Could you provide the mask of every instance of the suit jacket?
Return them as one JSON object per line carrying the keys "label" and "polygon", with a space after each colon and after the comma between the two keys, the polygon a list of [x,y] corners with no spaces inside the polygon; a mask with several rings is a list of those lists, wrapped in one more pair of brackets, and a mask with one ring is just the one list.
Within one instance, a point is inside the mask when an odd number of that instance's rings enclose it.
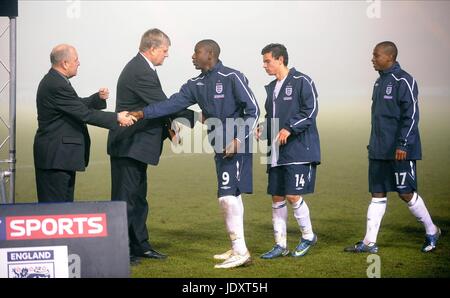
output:
{"label": "suit jacket", "polygon": [[[164,139],[168,136],[168,130],[169,118],[165,117],[151,120],[141,120],[132,126],[128,127],[123,127],[109,131],[107,151],[110,156],[115,157],[129,157],[147,164],[158,165]],[[150,67],[144,57],[139,52],[135,57],[131,59],[122,71],[118,79],[117,88],[116,111],[132,111],[143,110],[144,107],[150,104],[166,100],[168,99],[162,89],[157,73]],[[176,116],[188,118],[193,126],[193,111],[186,111]]]}
{"label": "suit jacket", "polygon": [[55,169],[71,171],[84,171],[87,166],[89,161],[90,143],[90,139],[86,123],[93,125],[111,129],[118,127],[117,120],[117,114],[112,112],[97,111],[106,107],[106,100],[99,99],[98,92],[87,98],[80,98],[75,91],[68,80],[52,68],[44,77],[41,81],[38,88],[37,95],[38,128],[35,136],[33,150],[35,167],[42,169]]}

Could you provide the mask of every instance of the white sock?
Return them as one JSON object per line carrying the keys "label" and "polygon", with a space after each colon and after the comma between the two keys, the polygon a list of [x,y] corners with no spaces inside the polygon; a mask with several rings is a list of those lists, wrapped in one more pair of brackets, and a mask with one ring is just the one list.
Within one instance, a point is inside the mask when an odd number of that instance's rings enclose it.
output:
{"label": "white sock", "polygon": [[294,216],[296,219],[300,228],[302,234],[302,238],[306,239],[307,240],[312,241],[314,237],[314,235],[311,222],[310,217],[309,209],[306,203],[303,199],[304,198],[300,197],[300,200],[292,204]]}
{"label": "white sock", "polygon": [[367,215],[367,221],[366,234],[363,242],[367,245],[371,243],[376,243],[378,233],[382,219],[385,213],[387,201],[387,196],[382,198],[373,198],[368,208]]}
{"label": "white sock", "polygon": [[244,207],[241,195],[240,195],[236,197],[238,201],[239,205],[240,211],[242,214],[243,217],[244,215]]}
{"label": "white sock", "polygon": [[236,197],[238,202],[239,214],[241,214],[242,228],[242,237],[244,245],[245,250],[244,253],[244,255],[247,250],[247,249],[245,245],[245,235],[243,226],[244,216],[244,207],[241,195],[240,195]]}
{"label": "white sock", "polygon": [[417,220],[423,224],[425,228],[426,234],[431,235],[433,235],[437,233],[437,228],[432,221],[431,217],[425,205],[423,200],[418,193],[414,193],[413,197],[409,203],[408,201],[408,207],[411,212],[416,218]]}
{"label": "white sock", "polygon": [[224,216],[226,228],[232,243],[232,248],[234,252],[238,254],[243,255],[247,252],[247,248],[245,242],[244,236],[243,221],[243,209],[242,200],[240,204],[238,197],[233,196],[225,196],[219,198],[219,202],[222,208]]}
{"label": "white sock", "polygon": [[272,218],[274,233],[275,243],[282,247],[285,248],[287,247],[287,238],[286,240],[287,228],[288,210],[287,205],[285,199],[284,201],[272,203]]}

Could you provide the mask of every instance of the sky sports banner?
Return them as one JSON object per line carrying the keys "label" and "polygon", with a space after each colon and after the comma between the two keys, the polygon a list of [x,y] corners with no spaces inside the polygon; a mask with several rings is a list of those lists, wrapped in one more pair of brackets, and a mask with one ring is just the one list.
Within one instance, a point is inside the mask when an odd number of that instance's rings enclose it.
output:
{"label": "sky sports banner", "polygon": [[[0,205],[0,277],[26,278],[31,277],[129,277],[129,255],[126,210],[126,202],[77,202],[75,203],[55,203]],[[65,264],[67,271],[60,269],[60,264]],[[65,253],[65,258],[60,256]]]}

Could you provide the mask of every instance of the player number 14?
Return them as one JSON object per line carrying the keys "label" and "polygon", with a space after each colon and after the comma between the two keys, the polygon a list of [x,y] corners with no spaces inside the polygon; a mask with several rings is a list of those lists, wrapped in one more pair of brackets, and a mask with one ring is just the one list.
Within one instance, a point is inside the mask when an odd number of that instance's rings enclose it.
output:
{"label": "player number 14", "polygon": [[305,181],[303,177],[304,177],[304,174],[301,174],[301,177],[300,174],[295,174],[296,182],[296,186],[297,188],[300,184],[302,188],[303,186],[304,188]]}

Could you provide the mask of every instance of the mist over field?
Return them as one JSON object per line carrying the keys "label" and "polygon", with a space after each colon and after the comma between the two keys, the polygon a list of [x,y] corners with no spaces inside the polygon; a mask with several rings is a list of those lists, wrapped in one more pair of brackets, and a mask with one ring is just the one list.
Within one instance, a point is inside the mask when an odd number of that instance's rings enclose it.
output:
{"label": "mist over field", "polygon": [[[273,79],[264,72],[260,51],[267,43],[278,42],[286,45],[290,56],[289,65],[311,76],[315,82],[319,96],[318,127],[321,141],[322,163],[318,168],[315,193],[305,197],[311,211],[313,226],[319,237],[318,245],[305,259],[292,261],[288,258],[267,264],[258,259],[259,255],[269,249],[273,242],[270,197],[266,194],[267,178],[259,153],[254,156],[254,194],[244,196],[246,239],[255,260],[255,265],[238,271],[218,272],[213,270],[212,255],[227,250],[228,241],[216,195],[216,180],[212,154],[175,154],[166,140],[159,166],[148,168],[149,228],[153,244],[169,254],[168,262],[155,265],[148,261],[133,269],[132,277],[366,277],[366,256],[352,257],[342,252],[343,247],[358,241],[364,235],[367,207],[370,201],[367,183],[367,146],[370,130],[370,112],[372,87],[378,75],[373,69],[370,61],[374,44],[388,39],[396,42],[399,49],[398,62],[416,79],[419,88],[420,128],[424,160],[417,162],[419,191],[435,221],[444,232],[439,249],[432,255],[420,254],[420,247],[424,237],[423,229],[394,193],[389,195],[388,205],[379,238],[383,277],[450,277],[450,242],[445,231],[450,229],[450,116],[450,60],[448,56],[450,49],[450,2],[443,1],[133,1],[19,1],[17,71],[17,152],[16,203],[37,202],[32,151],[33,139],[37,126],[35,100],[37,85],[50,66],[49,54],[53,46],[60,43],[69,43],[77,47],[81,63],[77,77],[70,80],[80,96],[88,96],[104,86],[110,88],[111,94],[107,110],[114,110],[117,78],[125,64],[137,53],[140,37],[145,30],[156,27],[167,33],[172,41],[169,57],[157,70],[166,95],[174,93],[188,79],[198,74],[190,62],[195,42],[205,38],[216,39],[222,48],[221,58],[224,64],[242,71],[248,78],[264,116],[265,86]],[[90,164],[85,172],[76,174],[75,201],[109,201],[111,188],[109,157],[106,153],[107,130],[89,126],[92,146]],[[299,236],[298,227],[289,209],[288,244],[294,248]],[[8,120],[8,93],[7,88],[0,95],[0,117]],[[8,45],[4,41],[0,45],[0,59],[8,61]],[[0,65],[0,89],[7,78],[7,73]],[[7,135],[7,130],[0,121],[0,144]],[[0,160],[8,157],[8,146],[0,148]],[[0,18],[0,33],[7,24],[7,19]],[[194,131],[205,131],[198,122]],[[277,14],[283,16],[283,22],[277,22]]]}

